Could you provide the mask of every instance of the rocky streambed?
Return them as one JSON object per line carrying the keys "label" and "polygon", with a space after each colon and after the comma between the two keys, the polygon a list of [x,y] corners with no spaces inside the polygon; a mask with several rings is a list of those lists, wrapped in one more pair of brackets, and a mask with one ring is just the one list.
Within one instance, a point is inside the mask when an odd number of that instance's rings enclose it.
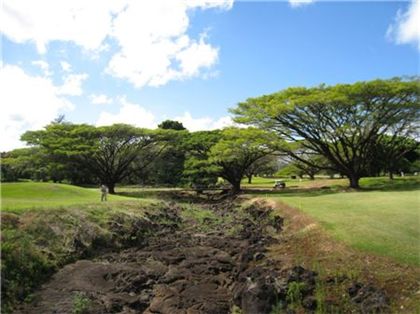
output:
{"label": "rocky streambed", "polygon": [[[267,247],[276,241],[282,231],[283,219],[275,215],[270,207],[259,201],[243,208],[230,199],[213,204],[197,204],[184,207],[175,203],[168,205],[165,211],[147,213],[134,227],[132,238],[136,240],[131,247],[115,252],[104,252],[94,258],[81,260],[66,266],[57,272],[50,281],[34,294],[33,302],[22,307],[15,313],[166,313],[170,314],[217,313],[292,313],[296,303],[307,312],[314,312],[317,308],[317,300],[315,296],[316,273],[298,266],[282,270],[279,265],[266,256]],[[113,230],[118,233],[118,222],[114,222]]]}

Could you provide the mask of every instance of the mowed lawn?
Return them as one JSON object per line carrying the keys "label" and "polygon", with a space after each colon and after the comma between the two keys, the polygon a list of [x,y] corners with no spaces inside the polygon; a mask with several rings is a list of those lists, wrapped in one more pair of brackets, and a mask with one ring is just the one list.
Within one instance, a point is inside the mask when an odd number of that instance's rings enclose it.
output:
{"label": "mowed lawn", "polygon": [[420,190],[410,189],[408,190],[388,191],[336,191],[332,193],[289,193],[285,192],[272,197],[277,201],[283,202],[299,209],[313,217],[333,236],[358,249],[393,258],[404,263],[420,266]]}
{"label": "mowed lawn", "polygon": [[[39,208],[48,208],[60,206],[67,206],[75,204],[83,204],[100,202],[101,194],[99,189],[92,189],[84,188],[63,184],[32,182],[20,182],[18,183],[1,183],[1,209],[7,211],[21,211],[26,209]],[[108,201],[115,201],[126,200],[129,198],[113,195],[108,195]]]}

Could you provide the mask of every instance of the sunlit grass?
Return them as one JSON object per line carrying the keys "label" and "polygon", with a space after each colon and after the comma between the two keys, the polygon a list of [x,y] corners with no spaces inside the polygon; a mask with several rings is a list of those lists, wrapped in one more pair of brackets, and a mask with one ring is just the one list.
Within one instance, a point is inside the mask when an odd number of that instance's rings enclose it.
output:
{"label": "sunlit grass", "polygon": [[[100,189],[84,188],[63,184],[32,182],[21,182],[17,183],[1,183],[1,209],[5,211],[20,211],[35,208],[50,208],[73,205],[77,204],[100,203],[101,194],[99,190]],[[111,202],[129,200],[129,198],[115,195],[108,195],[108,201]]]}
{"label": "sunlit grass", "polygon": [[[396,183],[395,190],[390,189],[383,191],[378,190],[366,191],[322,191],[318,193],[312,191],[296,193],[285,192],[270,196],[276,200],[295,207],[315,218],[325,229],[335,237],[356,248],[384,256],[388,256],[402,262],[420,266],[420,198],[419,189],[414,189],[411,183],[405,191],[402,184]],[[370,182],[372,188],[382,182]]]}

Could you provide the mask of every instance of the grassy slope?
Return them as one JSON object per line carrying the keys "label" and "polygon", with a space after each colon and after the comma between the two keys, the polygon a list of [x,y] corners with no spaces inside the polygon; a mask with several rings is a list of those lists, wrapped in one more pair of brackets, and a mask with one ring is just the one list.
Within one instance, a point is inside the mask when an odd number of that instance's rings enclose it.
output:
{"label": "grassy slope", "polygon": [[[387,181],[375,179],[361,181],[365,186],[370,187],[382,185],[387,190],[371,190],[358,192],[320,191],[303,191],[291,193],[285,191],[272,197],[277,200],[298,208],[311,216],[321,223],[333,236],[356,248],[384,256],[388,256],[405,263],[420,266],[420,206],[419,190],[413,187],[413,182],[399,180],[394,183],[396,190],[392,190]],[[408,183],[409,189],[404,190],[404,186]]]}
{"label": "grassy slope", "polygon": [[[94,203],[100,202],[100,193],[99,189],[89,189],[63,184],[31,182],[24,182],[20,183],[1,183],[1,204],[2,210],[11,211],[19,211],[33,208],[65,206],[77,204]],[[114,201],[127,200],[127,198],[113,195],[109,195],[107,200]]]}
{"label": "grassy slope", "polygon": [[102,247],[121,247],[128,241],[137,241],[137,234],[144,231],[132,229],[144,214],[144,210],[154,210],[162,206],[152,199],[137,199],[119,196],[109,196],[109,202],[101,202],[99,189],[89,189],[61,184],[24,182],[26,183],[2,183],[1,241],[2,302],[0,312],[9,313],[15,303],[23,301],[26,297],[30,298],[30,292],[41,284],[58,268],[81,257],[85,257],[94,252],[98,245]]}

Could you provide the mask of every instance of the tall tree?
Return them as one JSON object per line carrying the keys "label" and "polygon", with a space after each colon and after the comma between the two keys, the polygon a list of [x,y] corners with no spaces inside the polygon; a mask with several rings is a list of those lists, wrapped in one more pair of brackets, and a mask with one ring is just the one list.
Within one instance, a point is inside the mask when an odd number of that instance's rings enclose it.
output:
{"label": "tall tree", "polygon": [[209,159],[211,148],[221,139],[221,132],[217,129],[212,131],[199,131],[188,134],[183,143],[183,147],[186,152],[186,157],[183,176],[190,185],[197,186],[213,184],[217,182],[218,176],[218,167],[213,164]]}
{"label": "tall tree", "polygon": [[116,124],[111,126],[99,127],[84,124],[52,123],[43,130],[26,132],[21,138],[31,144],[40,146],[56,161],[66,165],[81,166],[86,168],[102,183],[108,186],[110,193],[115,193],[115,184],[127,177],[133,171],[132,166],[136,160],[139,167],[147,166],[166,146],[161,143],[166,143],[170,138],[170,131],[163,130],[157,131],[136,128],[132,126],[123,124]]}
{"label": "tall tree", "polygon": [[153,162],[147,170],[147,181],[154,184],[175,186],[181,183],[183,176],[185,157],[185,151],[182,146],[183,139],[188,133],[180,122],[171,120],[166,120],[159,124],[159,129],[177,131],[178,137],[178,141],[172,141]]}
{"label": "tall tree", "polygon": [[372,166],[372,170],[377,172],[381,170],[388,172],[390,179],[393,179],[393,175],[401,166],[405,162],[407,162],[404,157],[406,155],[413,152],[418,148],[420,143],[413,139],[405,137],[398,137],[384,136],[377,144],[375,152],[376,153],[374,161]]}
{"label": "tall tree", "polygon": [[[346,175],[349,179],[350,187],[359,188],[359,180],[366,172],[374,157],[374,150],[377,143],[387,136],[391,136],[394,140],[399,137],[417,137],[420,105],[419,100],[420,91],[418,78],[405,79],[378,80],[331,86],[322,85],[314,88],[289,88],[280,92],[255,98],[251,98],[244,102],[238,104],[237,108],[232,110],[238,122],[256,125],[262,128],[272,130],[285,140],[292,142],[304,140],[303,148],[324,156],[337,171]],[[314,164],[304,159],[292,149],[286,150],[287,153],[295,159],[308,164]]]}
{"label": "tall tree", "polygon": [[275,174],[279,169],[278,162],[278,156],[274,155],[268,155],[259,159],[253,163],[246,169],[245,174],[248,180],[248,183],[251,184],[252,182],[252,178],[253,176],[262,175],[267,175],[271,176]]}
{"label": "tall tree", "polygon": [[269,132],[254,128],[248,128],[244,129],[238,128],[227,128],[222,131],[222,138],[211,149],[209,157],[211,162],[219,167],[219,176],[228,181],[232,186],[232,192],[237,194],[241,189],[241,179],[245,176],[248,169],[256,162],[260,159],[272,153],[278,149],[280,143],[275,135]]}

